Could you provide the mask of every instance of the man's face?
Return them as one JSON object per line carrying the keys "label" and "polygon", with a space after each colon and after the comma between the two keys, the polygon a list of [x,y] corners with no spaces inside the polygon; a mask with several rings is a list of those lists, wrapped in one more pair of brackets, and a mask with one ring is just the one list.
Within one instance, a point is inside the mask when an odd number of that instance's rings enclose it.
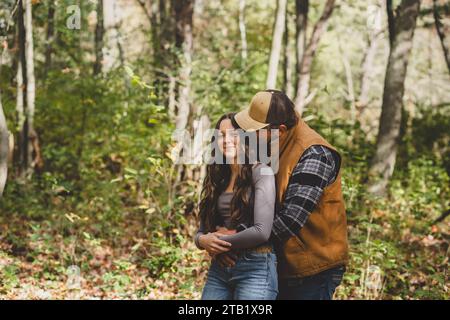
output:
{"label": "man's face", "polygon": [[256,132],[258,139],[260,142],[261,143],[270,143],[271,141],[271,130],[266,128],[262,128],[264,129],[257,130]]}
{"label": "man's face", "polygon": [[281,142],[284,138],[286,135],[287,129],[285,125],[281,125],[278,128],[276,127],[269,128],[271,127],[261,129],[256,131],[260,143],[268,143],[275,142],[276,139],[279,139],[280,144]]}

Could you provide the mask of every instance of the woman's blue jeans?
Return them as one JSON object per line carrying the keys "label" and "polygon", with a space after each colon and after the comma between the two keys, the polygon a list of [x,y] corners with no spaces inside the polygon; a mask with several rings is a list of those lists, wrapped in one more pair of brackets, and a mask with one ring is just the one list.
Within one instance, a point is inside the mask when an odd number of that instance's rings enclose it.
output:
{"label": "woman's blue jeans", "polygon": [[276,268],[277,259],[275,253],[260,253],[248,251],[238,257],[238,259],[233,267],[223,267],[219,265],[217,261],[213,260],[209,270],[205,286],[202,295],[202,300],[275,300],[278,293],[278,284]]}

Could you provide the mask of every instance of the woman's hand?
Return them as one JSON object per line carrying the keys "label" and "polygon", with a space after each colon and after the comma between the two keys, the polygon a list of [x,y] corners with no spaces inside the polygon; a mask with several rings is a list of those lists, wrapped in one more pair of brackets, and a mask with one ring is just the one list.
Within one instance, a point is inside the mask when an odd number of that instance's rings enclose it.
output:
{"label": "woman's hand", "polygon": [[200,247],[204,248],[207,252],[214,255],[219,253],[228,252],[231,248],[231,243],[224,241],[219,239],[215,233],[209,233],[207,234],[201,235],[198,239],[198,240]]}
{"label": "woman's hand", "polygon": [[238,258],[236,254],[232,252],[228,252],[219,254],[213,255],[210,256],[218,262],[220,266],[225,267],[232,267],[235,265]]}

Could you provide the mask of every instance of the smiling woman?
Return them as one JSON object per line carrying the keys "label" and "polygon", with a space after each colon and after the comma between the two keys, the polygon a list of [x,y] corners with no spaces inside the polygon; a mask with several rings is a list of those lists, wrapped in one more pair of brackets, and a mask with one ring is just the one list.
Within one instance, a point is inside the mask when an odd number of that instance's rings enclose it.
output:
{"label": "smiling woman", "polygon": [[[275,299],[278,291],[276,269],[276,257],[274,253],[272,244],[269,240],[275,208],[275,182],[274,175],[262,175],[260,170],[270,168],[266,165],[259,163],[249,163],[248,153],[251,146],[241,141],[231,120],[234,114],[226,114],[219,119],[216,125],[219,135],[217,140],[213,137],[213,143],[218,145],[212,149],[223,156],[212,155],[215,159],[226,158],[222,163],[212,163],[207,166],[207,175],[204,180],[200,210],[201,223],[195,239],[198,248],[205,250],[213,257],[202,296],[204,300],[243,299]],[[220,262],[222,257],[228,253],[236,257],[231,266],[226,266]],[[238,155],[240,151],[244,151],[246,163],[238,164]],[[239,230],[242,226],[246,226],[246,230]]]}

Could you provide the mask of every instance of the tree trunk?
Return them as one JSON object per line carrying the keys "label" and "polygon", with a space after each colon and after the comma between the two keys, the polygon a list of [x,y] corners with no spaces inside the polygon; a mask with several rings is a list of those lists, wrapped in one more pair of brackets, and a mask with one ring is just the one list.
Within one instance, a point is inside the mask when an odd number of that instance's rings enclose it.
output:
{"label": "tree trunk", "polygon": [[123,49],[123,37],[121,32],[122,20],[118,18],[117,13],[117,2],[115,2],[114,13],[114,20],[115,24],[114,25],[114,29],[116,33],[116,42],[119,55],[120,66],[123,68],[125,64],[125,53]]}
{"label": "tree trunk", "polygon": [[[1,94],[1,88],[0,91],[0,199],[3,193],[6,182],[7,176],[8,167],[9,147],[9,133],[5,117],[3,110]],[[1,52],[0,59],[0,70],[3,63],[3,55],[4,51]]]}
{"label": "tree trunk", "polygon": [[387,5],[388,16],[393,24],[389,26],[389,30],[394,33],[389,37],[392,41],[385,78],[382,109],[376,146],[376,150],[369,172],[369,190],[372,194],[381,195],[385,194],[389,179],[392,175],[394,170],[401,124],[402,106],[402,102],[404,91],[404,83],[406,75],[409,56],[411,51],[415,26],[420,7],[420,0],[402,0],[397,10],[397,15],[394,16],[391,5]]}
{"label": "tree trunk", "polygon": [[266,89],[276,89],[276,84],[278,67],[281,53],[283,39],[283,35],[285,27],[286,12],[287,0],[278,0],[277,5],[277,9],[273,32],[271,52],[269,62],[267,79],[266,84]]}
{"label": "tree trunk", "polygon": [[193,18],[194,0],[172,0],[172,7],[174,11],[176,27],[175,36],[175,46],[183,52],[183,60],[181,63],[179,76],[178,101],[175,121],[177,130],[182,130],[187,128],[189,118],[191,109],[191,79],[190,79],[192,68],[193,35]]}
{"label": "tree trunk", "polygon": [[19,170],[19,176],[23,178],[28,177],[31,175],[35,166],[42,167],[42,160],[39,151],[37,134],[34,129],[35,97],[34,51],[32,21],[32,0],[20,0],[18,7],[18,28],[19,56],[17,78],[17,106],[16,104],[19,128],[18,164]]}
{"label": "tree trunk", "polygon": [[23,0],[19,0],[17,12],[18,44],[18,51],[19,55],[17,67],[17,75],[16,79],[17,83],[17,89],[16,106],[18,129],[18,147],[17,154],[18,172],[20,177],[25,177],[28,166],[27,160],[27,153],[29,141],[28,136],[27,116],[25,104],[26,100],[25,90],[26,86],[26,65],[25,42],[26,34],[25,36],[24,9]]}
{"label": "tree trunk", "polygon": [[303,57],[306,45],[306,35],[308,20],[309,0],[296,0],[296,80],[295,87],[297,90],[299,83],[299,77],[301,69],[301,62],[303,61]]}
{"label": "tree trunk", "polygon": [[37,140],[37,135],[34,129],[35,100],[36,91],[35,86],[34,57],[33,31],[32,26],[32,0],[25,0],[25,24],[26,40],[25,44],[26,56],[26,71],[27,75],[26,90],[26,119],[28,130],[28,137],[29,141],[27,151],[27,159],[29,175],[31,173],[34,167],[33,158],[34,158],[33,151],[37,151],[33,146],[33,142]]}
{"label": "tree trunk", "polygon": [[376,54],[381,37],[382,33],[378,33],[376,34],[371,34],[369,39],[368,46],[364,54],[362,65],[362,73],[360,83],[360,88],[359,95],[357,100],[357,104],[358,108],[365,108],[369,102],[369,91],[372,78],[372,75],[374,71],[374,63]]}
{"label": "tree trunk", "polygon": [[351,119],[352,123],[355,123],[356,119],[355,95],[353,78],[352,74],[351,65],[345,50],[342,46],[340,36],[337,36],[337,39],[339,51],[344,68],[347,85],[346,100],[350,103],[350,107]]}
{"label": "tree trunk", "polygon": [[176,79],[173,75],[169,77],[168,96],[168,114],[171,119],[174,119],[176,115]]}
{"label": "tree trunk", "polygon": [[295,65],[295,59],[294,38],[290,36],[290,29],[289,31],[290,22],[292,22],[291,15],[287,9],[286,15],[285,24],[284,45],[284,66],[283,87],[284,91],[288,97],[293,98],[294,90],[294,84],[293,77]]}
{"label": "tree trunk", "polygon": [[298,83],[295,104],[296,108],[300,115],[301,115],[305,106],[311,99],[309,89],[313,59],[321,37],[326,30],[327,24],[335,6],[335,0],[327,0],[321,16],[313,29],[312,34],[304,53],[300,64],[298,76]]}
{"label": "tree trunk", "polygon": [[[198,140],[202,129],[206,119],[201,116],[201,108],[196,109],[192,102],[191,91],[191,79],[193,46],[193,20],[195,4],[193,0],[172,0],[171,5],[175,19],[175,47],[182,52],[182,57],[178,62],[179,66],[178,87],[178,97],[175,110],[175,119],[176,133],[190,142],[192,137]],[[182,194],[186,192],[186,184],[182,184],[183,181],[194,181],[196,177],[196,172],[198,168],[194,166],[186,166],[186,164],[194,164],[195,159],[194,154],[190,148],[181,150],[178,156],[183,156],[182,160],[188,161],[188,163],[178,163],[175,184],[176,188],[175,193]],[[171,81],[171,87],[173,86]]]}
{"label": "tree trunk", "polygon": [[239,0],[239,26],[241,42],[241,56],[243,61],[246,61],[248,53],[247,52],[247,44],[246,33],[245,14],[246,0]]}
{"label": "tree trunk", "polygon": [[45,76],[46,76],[51,67],[52,61],[53,48],[55,24],[55,7],[54,0],[50,0],[48,4],[47,25],[46,45],[45,54],[45,59],[44,72]]}
{"label": "tree trunk", "polygon": [[[358,113],[361,114],[369,102],[369,98],[370,86],[372,78],[374,71],[375,59],[379,44],[383,37],[384,31],[382,28],[382,19],[381,10],[379,11],[373,12],[373,18],[370,25],[368,25],[368,44],[363,56],[362,63],[362,72],[360,78],[360,85],[359,94],[356,102],[356,106],[358,109]],[[377,3],[379,6],[381,8],[386,8],[385,2],[382,0],[378,0]]]}
{"label": "tree trunk", "polygon": [[117,0],[109,0],[105,6],[103,11],[104,29],[104,47],[104,54],[103,72],[107,72],[113,69],[118,66],[123,68],[125,64],[125,60],[122,42],[121,28],[122,22],[119,12],[120,8],[117,8],[119,4]]}
{"label": "tree trunk", "polygon": [[18,143],[16,160],[18,165],[19,177],[26,169],[26,159],[24,156],[26,153],[26,145],[27,141],[25,133],[26,133],[25,120],[25,115],[24,100],[25,102],[24,93],[24,86],[23,75],[22,60],[20,56],[17,65],[16,81],[17,83],[16,110],[17,128],[19,129],[18,136]]}
{"label": "tree trunk", "polygon": [[[448,70],[450,73],[450,41],[448,35],[450,31],[450,30],[444,30],[446,29],[442,22],[438,11],[437,0],[433,0],[433,12],[436,29],[443,49],[444,55]],[[447,15],[450,15],[448,11],[448,7],[447,5],[446,10]]]}
{"label": "tree trunk", "polygon": [[1,99],[1,91],[0,94],[0,197],[2,196],[6,182],[7,176],[8,163],[9,145],[9,132],[7,128],[6,120],[4,114]]}
{"label": "tree trunk", "polygon": [[174,41],[174,36],[175,32],[174,27],[175,23],[173,17],[175,15],[169,5],[169,1],[163,0],[150,1],[150,12],[149,16],[151,27],[151,37],[153,52],[153,64],[156,68],[156,70],[153,85],[156,89],[156,94],[159,104],[166,105],[168,104],[168,100],[167,93],[169,89],[166,80],[168,80],[170,72],[175,64],[175,58],[172,52],[172,45]]}
{"label": "tree trunk", "polygon": [[97,19],[95,35],[95,60],[93,70],[93,74],[96,75],[100,74],[102,72],[103,54],[104,27],[103,0],[97,0]]}
{"label": "tree trunk", "polygon": [[[2,196],[5,188],[8,172],[8,162],[12,162],[12,150],[14,150],[14,138],[12,134],[8,131],[7,124],[3,108],[2,101],[2,93],[0,87],[0,199]],[[11,25],[8,18],[8,22],[5,29],[3,31],[4,35],[0,37],[0,45],[2,46],[2,50],[0,54],[0,75],[2,74],[1,70],[6,56],[8,52],[8,33]],[[14,50],[17,50],[17,36],[14,40],[15,46]],[[10,15],[10,19],[13,20],[13,15],[15,10],[14,8]],[[15,63],[13,61],[13,69]],[[19,5],[20,3],[15,4]],[[23,103],[22,108],[23,110]]]}
{"label": "tree trunk", "polygon": [[163,56],[162,51],[163,51],[161,47],[165,47],[161,40],[161,31],[163,23],[161,16],[165,16],[163,12],[161,12],[161,6],[165,11],[165,5],[160,3],[164,3],[164,0],[158,1],[152,1],[150,5],[151,7],[150,12],[150,19],[152,40],[153,56],[155,66],[161,67],[162,65]]}

